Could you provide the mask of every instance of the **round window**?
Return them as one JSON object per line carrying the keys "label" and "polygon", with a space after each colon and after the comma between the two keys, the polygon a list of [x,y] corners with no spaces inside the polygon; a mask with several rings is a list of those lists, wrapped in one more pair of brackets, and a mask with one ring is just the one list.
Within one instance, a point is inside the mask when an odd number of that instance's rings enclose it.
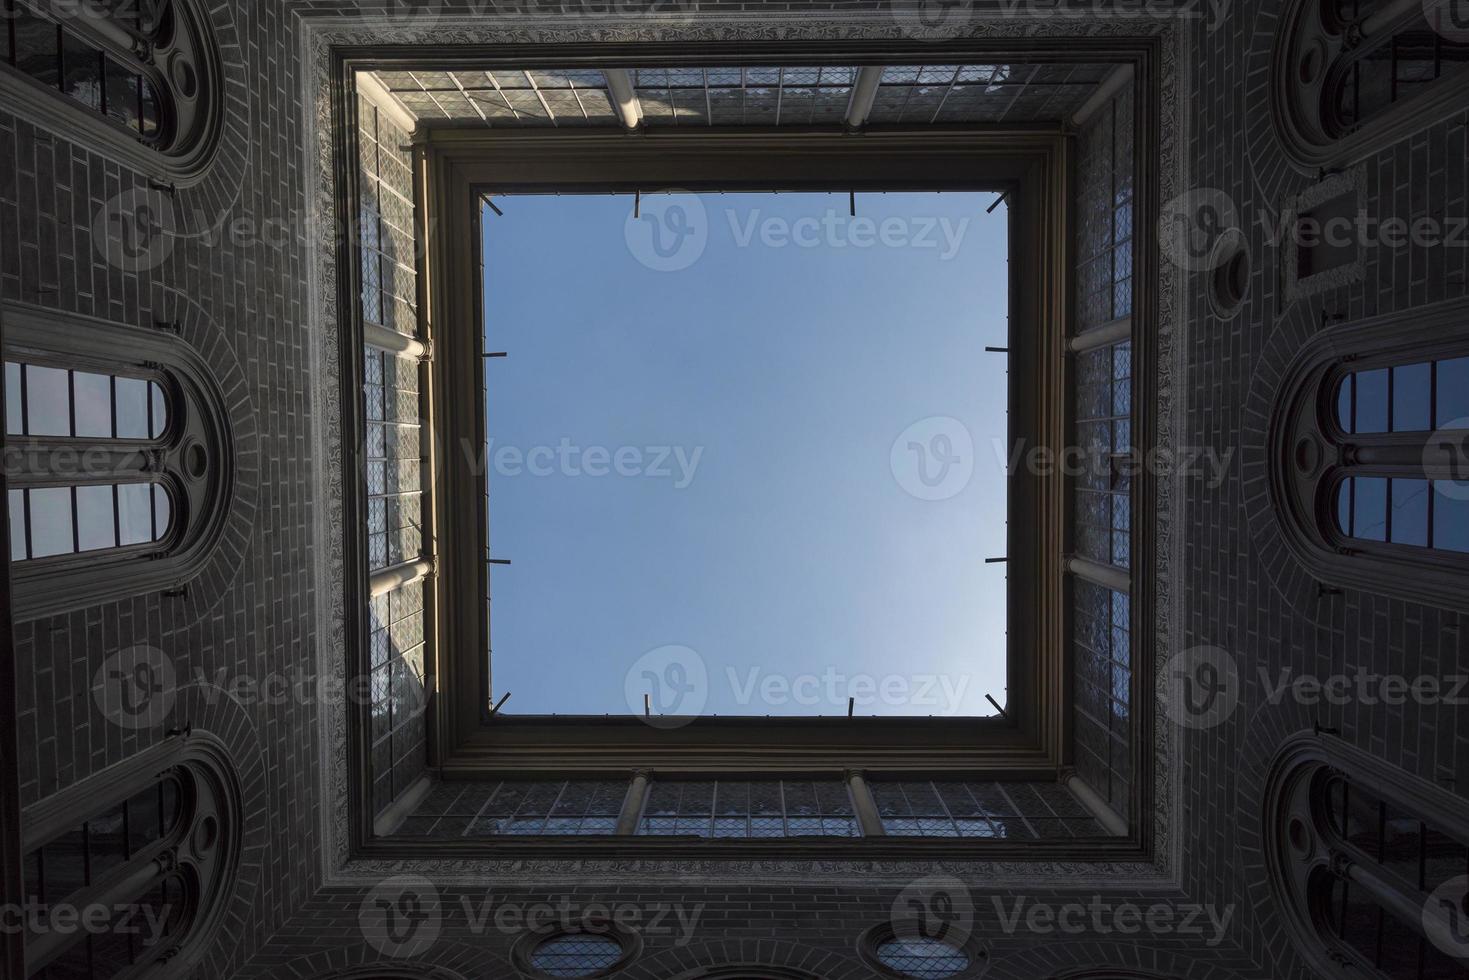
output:
{"label": "round window", "polygon": [[892,938],[878,944],[875,956],[881,964],[894,972],[920,980],[941,980],[959,975],[970,966],[969,956],[958,947],[944,941],[921,938]]}
{"label": "round window", "polygon": [[550,938],[537,945],[530,956],[530,965],[539,973],[552,977],[587,977],[594,976],[616,965],[623,956],[623,947],[616,939],[603,935],[580,933],[567,933]]}

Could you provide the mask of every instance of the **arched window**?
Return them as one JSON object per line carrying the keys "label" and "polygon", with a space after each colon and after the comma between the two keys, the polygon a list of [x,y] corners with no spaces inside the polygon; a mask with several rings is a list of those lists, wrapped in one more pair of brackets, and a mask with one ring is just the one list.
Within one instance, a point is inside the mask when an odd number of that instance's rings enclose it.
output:
{"label": "arched window", "polygon": [[156,150],[154,161],[128,153],[134,163],[168,161],[168,170],[182,177],[202,167],[212,152],[219,130],[219,97],[222,86],[217,55],[207,20],[191,0],[96,0],[66,3],[44,0],[0,0],[4,22],[0,29],[0,87],[19,108],[55,116],[59,112],[77,124],[73,128],[107,140],[111,148]]}
{"label": "arched window", "polygon": [[1347,746],[1305,733],[1289,742],[1277,757],[1267,783],[1264,836],[1271,887],[1287,911],[1287,927],[1319,975],[1330,977],[1382,977],[1407,980],[1459,977],[1469,968],[1469,935],[1464,931],[1465,888],[1469,886],[1469,828],[1465,822],[1462,800]]}
{"label": "arched window", "polygon": [[1296,0],[1281,19],[1273,56],[1272,107],[1278,129],[1290,153],[1309,168],[1349,163],[1461,109],[1469,86],[1469,29],[1454,25],[1452,4],[1393,0]]}
{"label": "arched window", "polygon": [[[1320,581],[1454,606],[1469,600],[1469,367],[1469,322],[1462,301],[1324,331],[1290,367],[1272,418],[1271,457],[1274,504],[1284,520],[1286,543]],[[1409,316],[1414,329],[1403,329]]]}
{"label": "arched window", "polygon": [[[241,821],[240,790],[226,750],[209,736],[197,734],[171,740],[45,801],[28,811],[23,870],[27,908],[26,975],[31,978],[107,978],[142,975],[168,962],[170,975],[183,975],[219,921],[239,862]],[[94,922],[83,929],[64,924]]]}
{"label": "arched window", "polygon": [[28,308],[6,307],[4,336],[6,453],[12,567],[18,614],[29,618],[153,589],[176,590],[197,568],[220,532],[230,492],[230,445],[221,398],[198,356],[165,330],[147,331]]}

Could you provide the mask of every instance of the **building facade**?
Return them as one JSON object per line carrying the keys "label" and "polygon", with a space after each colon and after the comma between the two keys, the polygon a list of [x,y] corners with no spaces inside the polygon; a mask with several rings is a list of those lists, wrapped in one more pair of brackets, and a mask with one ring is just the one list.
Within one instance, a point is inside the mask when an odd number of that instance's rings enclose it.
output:
{"label": "building facade", "polygon": [[[41,4],[4,0],[8,59],[0,69],[0,310],[5,359],[10,566],[3,716],[5,977],[758,977],[1273,978],[1469,976],[1469,469],[1462,433],[1469,424],[1469,10],[1461,3],[1312,0],[1150,5],[675,2],[580,4],[303,0]],[[511,720],[487,703],[485,479],[454,446],[483,442],[484,350],[475,244],[482,198],[541,189],[657,190],[800,186],[878,189],[915,178],[1005,193],[1014,226],[1011,368],[1027,380],[1011,414],[1037,444],[1091,450],[1081,473],[1023,475],[1011,503],[1011,711],[987,724],[763,725],[713,719]]]}

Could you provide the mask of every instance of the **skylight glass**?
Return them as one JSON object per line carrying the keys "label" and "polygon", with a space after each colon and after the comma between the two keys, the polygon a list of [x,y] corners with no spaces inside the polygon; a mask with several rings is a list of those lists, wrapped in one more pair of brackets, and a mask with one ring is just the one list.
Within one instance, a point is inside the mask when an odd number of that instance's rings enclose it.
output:
{"label": "skylight glass", "polygon": [[979,716],[1005,703],[1006,581],[1006,552],[1007,380],[1007,215],[992,193],[858,194],[837,194],[783,194],[498,196],[484,213],[485,351],[508,356],[486,358],[487,446],[468,448],[488,477],[489,559],[490,584],[491,697],[509,714],[635,714],[675,720],[693,716]]}

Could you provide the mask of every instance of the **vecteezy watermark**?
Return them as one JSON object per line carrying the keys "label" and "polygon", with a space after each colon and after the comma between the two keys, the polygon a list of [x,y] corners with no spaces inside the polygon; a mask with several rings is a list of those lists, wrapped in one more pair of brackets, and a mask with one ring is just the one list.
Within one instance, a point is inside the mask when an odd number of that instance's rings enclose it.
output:
{"label": "vecteezy watermark", "polygon": [[1365,706],[1414,704],[1422,706],[1441,705],[1459,707],[1469,705],[1469,675],[1421,675],[1413,677],[1402,675],[1376,673],[1362,669],[1323,677],[1309,674],[1296,674],[1291,667],[1282,667],[1272,673],[1268,667],[1258,667],[1260,682],[1269,703],[1278,704],[1287,698],[1304,706],[1359,704]]}
{"label": "vecteezy watermark", "polygon": [[108,657],[94,673],[92,687],[94,702],[102,715],[113,724],[128,730],[143,730],[161,727],[172,711],[177,693],[176,674],[172,660],[159,649],[145,645],[127,647]]}
{"label": "vecteezy watermark", "polygon": [[1001,929],[1008,935],[1023,933],[1045,936],[1058,935],[1148,935],[1186,938],[1212,948],[1222,942],[1236,911],[1233,904],[1220,907],[1210,904],[1157,902],[1147,905],[1126,901],[1119,902],[1097,895],[1084,902],[1045,902],[1023,896],[1010,900],[995,895],[992,899]]}
{"label": "vecteezy watermark", "polygon": [[794,219],[765,214],[759,209],[753,209],[744,217],[731,208],[725,212],[735,246],[746,249],[758,241],[761,246],[774,249],[792,247],[804,249],[824,248],[837,250],[851,248],[860,250],[873,248],[937,250],[940,261],[951,261],[959,252],[971,221],[968,215],[956,222],[947,216],[889,216],[879,219],[866,216],[849,216],[828,208],[819,216],[805,216]]}
{"label": "vecteezy watermark", "polygon": [[938,41],[953,39],[966,34],[975,16],[975,0],[893,0],[889,5],[890,17],[902,35],[915,40]]}
{"label": "vecteezy watermark", "polygon": [[1423,906],[1422,923],[1427,937],[1444,954],[1457,959],[1469,961],[1469,875],[1460,875],[1445,882],[1433,891]]}
{"label": "vecteezy watermark", "polygon": [[505,444],[497,445],[493,437],[481,448],[466,442],[463,447],[468,462],[478,475],[490,471],[502,477],[516,477],[527,475],[538,478],[563,477],[671,479],[675,489],[685,489],[692,484],[703,456],[704,447],[661,445],[608,447],[596,445],[583,447],[563,436],[556,446],[544,445],[523,447]]}
{"label": "vecteezy watermark", "polygon": [[907,884],[895,898],[890,909],[890,921],[895,939],[915,941],[928,940],[947,943],[960,948],[969,944],[975,930],[975,907],[971,893],[963,882],[951,876],[935,875],[922,878]]}
{"label": "vecteezy watermark", "polygon": [[358,923],[363,938],[379,953],[392,958],[409,958],[424,955],[448,929],[478,937],[494,932],[510,936],[572,932],[603,936],[618,931],[633,931],[648,937],[667,937],[670,945],[681,948],[692,943],[706,907],[705,903],[688,904],[658,900],[647,902],[588,902],[570,893],[530,902],[498,898],[491,892],[446,897],[433,882],[416,874],[390,877],[374,886],[359,904]]}
{"label": "vecteezy watermark", "polygon": [[1423,0],[1423,9],[1426,21],[1432,30],[1447,40],[1460,44],[1469,43],[1469,0]]}
{"label": "vecteezy watermark", "polygon": [[388,0],[386,8],[383,14],[391,27],[398,29],[412,29],[427,30],[437,26],[444,12],[444,0]]}
{"label": "vecteezy watermark", "polygon": [[1043,445],[1032,445],[1022,438],[1007,446],[1003,439],[992,441],[995,456],[1007,475],[1013,476],[1020,472],[1043,477],[1061,475],[1072,479],[1088,476],[1108,476],[1135,477],[1145,474],[1165,478],[1181,477],[1202,480],[1208,488],[1215,489],[1223,485],[1232,467],[1236,452],[1235,448],[1157,446],[1144,453],[1131,446],[1115,452],[1108,447],[1069,445],[1058,449]]}
{"label": "vecteezy watermark", "polygon": [[951,717],[959,712],[972,678],[967,675],[957,676],[928,673],[875,675],[862,673],[847,674],[830,665],[821,673],[790,674],[767,671],[756,665],[742,672],[730,665],[724,671],[736,703],[745,707],[756,703],[774,707],[797,705],[808,708],[826,706],[836,710],[877,706],[920,708],[926,714]]}
{"label": "vecteezy watermark", "polygon": [[946,416],[934,416],[914,422],[896,438],[890,450],[890,469],[900,487],[912,496],[925,501],[947,500],[961,493],[969,484],[975,468],[975,451],[972,437],[967,427],[957,419]]}
{"label": "vecteezy watermark", "polygon": [[624,227],[624,238],[630,252],[637,261],[654,272],[675,272],[689,268],[704,254],[709,242],[711,228],[707,211],[701,197],[686,191],[672,189],[661,193],[641,195],[640,203],[626,217]]}
{"label": "vecteezy watermark", "polygon": [[682,727],[702,714],[710,693],[709,673],[705,661],[695,650],[683,645],[666,645],[649,651],[637,659],[626,672],[624,683],[625,699],[630,711],[654,727],[666,729]]}
{"label": "vecteezy watermark", "polygon": [[1449,247],[1460,248],[1469,247],[1469,216],[1420,216],[1410,219],[1394,216],[1382,217],[1371,214],[1365,209],[1358,209],[1352,216],[1338,215],[1324,218],[1287,211],[1274,215],[1260,208],[1256,220],[1265,231],[1265,244],[1276,248],[1288,240],[1299,247],[1310,249],[1324,245],[1335,249],[1355,244],[1367,248],[1383,247],[1392,248],[1414,247],[1423,248]]}
{"label": "vecteezy watermark", "polygon": [[1193,729],[1207,729],[1222,723],[1232,715],[1240,699],[1240,680],[1235,658],[1219,647],[1201,646],[1186,650],[1171,658],[1165,668],[1164,708],[1169,718],[1182,727]]}
{"label": "vecteezy watermark", "polygon": [[177,215],[172,201],[163,191],[149,188],[133,188],[112,196],[94,218],[92,228],[94,247],[109,265],[124,272],[135,273],[156,269],[170,257],[178,240]]}
{"label": "vecteezy watermark", "polygon": [[[187,687],[205,704],[214,705],[225,699],[244,706],[317,705],[368,705],[374,702],[373,677],[367,673],[350,677],[316,673],[293,666],[282,671],[237,674],[222,666],[210,672],[196,665],[185,681],[172,658],[152,646],[132,646],[109,657],[94,674],[93,694],[98,710],[111,722],[130,731],[160,727],[171,717],[179,692]],[[406,711],[415,711],[429,702],[435,694],[434,680],[414,677],[398,689]]]}
{"label": "vecteezy watermark", "polygon": [[890,5],[890,17],[904,36],[912,39],[934,41],[950,40],[969,33],[981,18],[1030,21],[1081,20],[1110,20],[1119,21],[1164,20],[1203,21],[1207,30],[1213,31],[1222,24],[1232,5],[1232,0],[1067,0],[1000,0],[995,4],[980,5],[976,0],[894,0]]}
{"label": "vecteezy watermark", "polygon": [[[659,901],[645,903],[627,902],[589,902],[566,893],[535,902],[500,900],[488,892],[482,896],[460,895],[457,904],[457,914],[463,917],[466,931],[472,935],[482,935],[492,930],[513,936],[528,932],[536,935],[566,932],[603,935],[616,931],[634,931],[646,937],[671,937],[671,946],[684,947],[692,942],[706,905]],[[456,912],[452,906],[445,912],[452,917]]]}
{"label": "vecteezy watermark", "polygon": [[154,905],[146,903],[92,903],[80,905],[68,903],[47,903],[29,898],[25,903],[0,903],[0,934],[9,935],[28,934],[34,937],[49,935],[70,936],[81,934],[138,937],[142,947],[153,947],[165,938],[174,909],[171,904]]}
{"label": "vecteezy watermark", "polygon": [[[1289,209],[1274,213],[1261,207],[1253,219],[1267,248],[1293,247],[1308,250],[1324,246],[1335,250],[1354,245],[1364,249],[1387,248],[1469,248],[1469,215],[1419,215],[1408,219],[1397,215],[1377,215],[1360,208],[1352,214],[1334,214],[1322,217]],[[1163,205],[1157,225],[1161,255],[1175,266],[1186,271],[1213,271],[1228,261],[1239,249],[1224,246],[1232,243],[1247,249],[1249,238],[1234,198],[1219,188],[1201,187],[1186,191]]]}
{"label": "vecteezy watermark", "polygon": [[1454,501],[1469,501],[1469,417],[1461,417],[1445,423],[1430,435],[1423,452],[1424,469],[1431,473],[1448,473],[1453,479],[1434,479],[1433,486],[1435,493]]}
{"label": "vecteezy watermark", "polygon": [[227,244],[237,248],[263,247],[284,250],[298,245],[308,249],[332,249],[341,241],[372,241],[390,258],[408,266],[415,262],[423,245],[415,242],[412,254],[394,254],[394,236],[379,235],[378,216],[369,212],[351,215],[347,220],[325,220],[311,211],[261,215],[243,214],[228,210],[211,213],[181,206],[169,193],[152,187],[127,189],[113,196],[93,215],[92,238],[96,251],[110,266],[133,273],[156,269],[169,259],[181,242],[194,242],[209,249]]}
{"label": "vecteezy watermark", "polygon": [[[767,213],[758,208],[746,210],[726,208],[723,213],[731,245],[736,248],[799,249],[803,250],[860,251],[876,248],[932,251],[940,261],[950,261],[959,255],[972,220],[969,216],[956,219],[945,215],[889,215],[884,217],[854,216],[828,208],[817,214],[794,217]],[[625,220],[624,235],[629,251],[638,262],[656,272],[676,272],[690,268],[704,255],[716,230],[720,230],[702,197],[683,191],[670,191],[644,196]]]}
{"label": "vecteezy watermark", "polygon": [[36,12],[55,22],[90,20],[112,24],[121,22],[146,26],[157,22],[156,6],[140,0],[22,0],[16,3],[0,4],[0,24]]}
{"label": "vecteezy watermark", "polygon": [[[653,18],[662,26],[676,26],[692,18],[694,0],[456,0],[452,12],[455,19],[486,23],[533,19],[540,22],[560,20],[606,20],[616,18]],[[396,27],[425,30],[436,27],[449,12],[445,0],[389,0],[390,8],[387,15],[391,24]]]}
{"label": "vecteezy watermark", "polygon": [[443,927],[443,912],[439,890],[428,879],[414,875],[400,875],[385,880],[374,886],[362,900],[358,913],[359,929],[366,942],[381,954],[393,958],[408,958],[424,954],[437,942]]}
{"label": "vecteezy watermark", "polygon": [[1188,190],[1163,204],[1158,221],[1159,248],[1164,257],[1185,271],[1210,271],[1223,261],[1218,242],[1232,231],[1240,228],[1239,212],[1232,197],[1221,189],[1202,187]]}

